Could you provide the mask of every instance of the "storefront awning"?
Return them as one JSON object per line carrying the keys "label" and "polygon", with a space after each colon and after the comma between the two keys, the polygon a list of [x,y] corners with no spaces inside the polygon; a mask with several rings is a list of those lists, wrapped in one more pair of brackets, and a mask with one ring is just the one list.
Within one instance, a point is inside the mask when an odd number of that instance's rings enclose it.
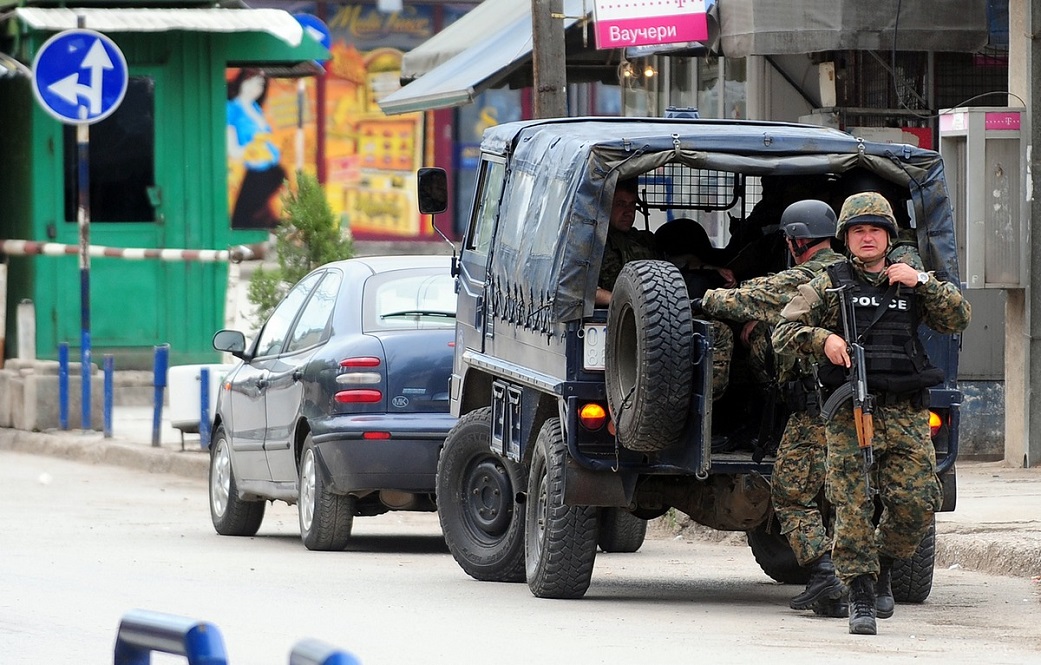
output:
{"label": "storefront awning", "polygon": [[[426,48],[422,58],[409,61],[409,53],[403,59],[402,78],[406,79],[405,72],[416,78],[399,90],[381,99],[378,104],[385,113],[394,114],[459,106],[470,102],[485,89],[498,86],[523,87],[531,85],[533,75],[531,66],[532,38],[531,2],[515,0],[485,0],[482,4],[412,52]],[[569,82],[590,81],[617,82],[617,69],[621,56],[617,50],[599,51],[595,49],[593,37],[585,32],[592,5],[586,0],[563,0],[567,77]],[[422,68],[431,64],[435,65],[425,73]]]}
{"label": "storefront awning", "polygon": [[531,0],[484,0],[456,21],[421,44],[402,55],[401,74],[402,86],[427,73],[455,56],[487,38],[490,34],[498,32],[506,26],[510,26],[524,17],[530,26]]}
{"label": "storefront awning", "polygon": [[788,0],[718,0],[721,50],[728,57],[809,53],[836,50],[883,50],[975,52],[985,45],[988,37],[987,0],[933,0],[926,2],[891,0]]}
{"label": "storefront awning", "polygon": [[262,32],[273,36],[291,47],[302,45],[303,27],[287,11],[275,9],[164,8],[56,8],[18,7],[13,14],[29,28],[42,31],[57,31],[78,28],[78,17],[83,16],[85,28],[104,33],[127,32],[139,33],[177,31],[233,33],[246,32]]}

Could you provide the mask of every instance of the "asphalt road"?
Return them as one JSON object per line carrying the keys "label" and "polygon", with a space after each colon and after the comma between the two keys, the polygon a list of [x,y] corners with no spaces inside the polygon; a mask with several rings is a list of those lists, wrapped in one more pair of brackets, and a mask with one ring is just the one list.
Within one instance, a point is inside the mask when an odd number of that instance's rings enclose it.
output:
{"label": "asphalt road", "polygon": [[434,514],[393,514],[355,520],[355,539],[345,552],[317,553],[305,550],[299,540],[295,509],[279,504],[271,507],[259,534],[253,538],[219,538],[210,526],[204,481],[0,450],[0,484],[4,489],[5,526],[0,541],[0,663],[110,663],[119,618],[135,607],[211,621],[221,630],[231,663],[284,663],[294,642],[309,636],[349,650],[366,665],[417,663],[634,663],[746,662],[769,659],[773,663],[829,662],[1014,663],[1038,662],[1041,657],[1041,603],[1030,580],[990,576],[958,569],[937,569],[933,594],[924,605],[898,607],[895,618],[881,622],[878,637],[849,636],[844,620],[827,620],[787,609],[787,599],[799,589],[775,584],[760,571],[746,547],[657,535],[637,554],[599,555],[589,594],[579,601],[536,600],[523,584],[478,583],[465,576],[446,551]]}

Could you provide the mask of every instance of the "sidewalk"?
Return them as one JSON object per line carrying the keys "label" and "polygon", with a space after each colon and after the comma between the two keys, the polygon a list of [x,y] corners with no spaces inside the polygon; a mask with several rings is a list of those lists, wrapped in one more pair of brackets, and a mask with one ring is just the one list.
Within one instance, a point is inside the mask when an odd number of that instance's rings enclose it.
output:
{"label": "sidewalk", "polygon": [[[958,500],[955,512],[937,514],[936,567],[959,566],[966,569],[1001,575],[1023,577],[1041,576],[1041,468],[1024,469],[1006,467],[1002,462],[979,462],[960,460],[958,464]],[[158,448],[152,445],[153,409],[149,406],[116,406],[113,412],[113,438],[105,439],[100,431],[54,430],[39,433],[0,428],[0,449],[54,456],[91,463],[111,464],[156,473],[166,473],[205,480],[208,475],[208,455],[197,434],[184,434],[183,451],[181,433],[170,426],[164,408]]]}

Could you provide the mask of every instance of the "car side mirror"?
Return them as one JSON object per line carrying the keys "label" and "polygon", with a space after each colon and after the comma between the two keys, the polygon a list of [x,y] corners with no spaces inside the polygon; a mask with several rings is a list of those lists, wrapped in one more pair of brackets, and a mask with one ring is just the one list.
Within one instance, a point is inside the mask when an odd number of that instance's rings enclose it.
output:
{"label": "car side mirror", "polygon": [[244,357],[246,344],[245,336],[242,332],[235,330],[219,330],[213,337],[212,345],[215,350],[230,353],[234,356],[240,358]]}

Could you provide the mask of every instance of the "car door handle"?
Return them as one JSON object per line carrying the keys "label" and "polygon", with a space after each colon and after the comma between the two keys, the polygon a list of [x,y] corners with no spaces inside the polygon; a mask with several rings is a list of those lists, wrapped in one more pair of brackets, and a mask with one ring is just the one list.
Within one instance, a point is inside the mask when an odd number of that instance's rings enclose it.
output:
{"label": "car door handle", "polygon": [[255,384],[258,390],[265,390],[268,385],[268,381],[265,379],[257,379]]}
{"label": "car door handle", "polygon": [[292,381],[297,382],[301,380],[303,376],[303,370],[297,369],[292,372]]}

